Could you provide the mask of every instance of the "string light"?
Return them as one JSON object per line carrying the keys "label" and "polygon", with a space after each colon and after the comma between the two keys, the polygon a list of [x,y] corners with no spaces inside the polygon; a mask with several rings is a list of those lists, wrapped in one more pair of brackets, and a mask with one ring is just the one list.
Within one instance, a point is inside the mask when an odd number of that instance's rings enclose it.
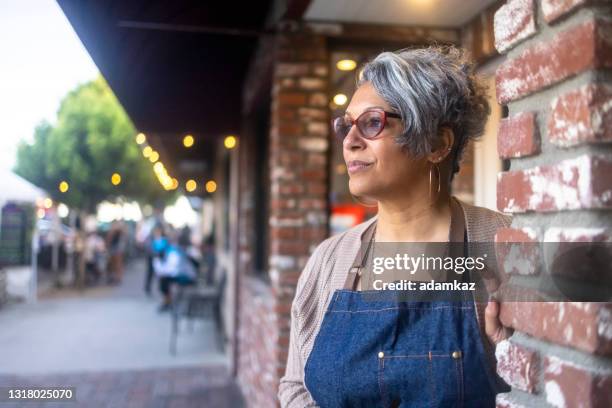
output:
{"label": "string light", "polygon": [[237,139],[236,137],[232,135],[229,135],[225,137],[224,141],[224,145],[226,149],[231,149],[235,147],[237,143]]}
{"label": "string light", "polygon": [[191,179],[186,182],[186,189],[188,192],[192,192],[196,190],[197,186],[197,184],[195,180]]}
{"label": "string light", "polygon": [[357,65],[357,64],[354,60],[348,59],[344,59],[337,62],[336,66],[339,70],[344,71],[351,71],[355,69]]}
{"label": "string light", "polygon": [[213,180],[209,180],[205,185],[205,189],[208,193],[212,193],[216,191],[217,187],[217,185],[215,181]]}
{"label": "string light", "polygon": [[58,186],[59,190],[61,193],[65,193],[69,190],[69,186],[68,182],[64,181],[61,181]]}
{"label": "string light", "polygon": [[116,173],[113,173],[111,177],[111,183],[116,186],[120,184],[122,179],[120,174]]}
{"label": "string light", "polygon": [[339,93],[333,97],[333,101],[336,105],[341,106],[345,105],[347,103],[348,99],[346,95],[341,93]]}
{"label": "string light", "polygon": [[183,143],[184,147],[189,148],[193,146],[194,144],[194,138],[192,135],[188,134],[183,139]]}

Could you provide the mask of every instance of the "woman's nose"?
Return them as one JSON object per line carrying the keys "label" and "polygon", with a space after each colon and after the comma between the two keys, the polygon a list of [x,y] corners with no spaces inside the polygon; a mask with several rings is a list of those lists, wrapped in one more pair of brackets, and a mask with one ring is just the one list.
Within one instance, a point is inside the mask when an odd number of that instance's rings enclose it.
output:
{"label": "woman's nose", "polygon": [[346,136],[343,141],[343,145],[345,149],[352,150],[360,148],[364,148],[366,144],[363,138],[362,138],[356,125],[353,125],[349,130],[348,134]]}

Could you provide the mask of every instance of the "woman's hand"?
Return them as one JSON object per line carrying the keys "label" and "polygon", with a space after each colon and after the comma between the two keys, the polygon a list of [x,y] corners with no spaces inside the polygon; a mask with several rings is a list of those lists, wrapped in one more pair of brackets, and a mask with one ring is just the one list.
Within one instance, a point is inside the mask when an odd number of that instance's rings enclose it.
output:
{"label": "woman's hand", "polygon": [[499,305],[497,301],[492,300],[488,302],[485,311],[485,331],[487,336],[492,343],[496,344],[503,340],[509,338],[513,331],[512,329],[503,326],[499,318]]}

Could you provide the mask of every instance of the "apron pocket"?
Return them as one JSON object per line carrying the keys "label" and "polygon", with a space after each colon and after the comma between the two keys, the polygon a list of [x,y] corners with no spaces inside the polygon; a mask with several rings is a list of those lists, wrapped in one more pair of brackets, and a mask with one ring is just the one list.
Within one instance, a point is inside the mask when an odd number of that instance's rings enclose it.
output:
{"label": "apron pocket", "polygon": [[395,400],[401,400],[399,407],[463,407],[464,380],[462,358],[462,354],[460,350],[449,352],[432,351],[424,354],[410,354],[404,353],[392,354],[383,354],[379,359],[379,385],[383,405],[388,406]]}

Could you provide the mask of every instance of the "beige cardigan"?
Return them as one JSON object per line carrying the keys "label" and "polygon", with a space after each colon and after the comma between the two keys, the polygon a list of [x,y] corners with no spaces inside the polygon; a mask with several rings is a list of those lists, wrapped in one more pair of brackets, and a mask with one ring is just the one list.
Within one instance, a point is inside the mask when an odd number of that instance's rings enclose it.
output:
{"label": "beige cardigan", "polygon": [[[319,245],[309,259],[297,283],[296,294],[292,304],[291,315],[290,341],[285,375],[280,380],[278,395],[282,408],[317,407],[304,383],[304,367],[317,335],[331,296],[336,289],[342,289],[345,279],[360,246],[362,233],[377,217],[373,218],[342,233],[328,238]],[[509,226],[511,221],[509,216],[480,207],[473,206],[459,201],[465,214],[465,223],[469,242],[493,242],[495,233],[498,228]],[[484,305],[477,304],[477,314],[482,333],[484,333]],[[493,355],[493,347],[489,345],[488,354]]]}

